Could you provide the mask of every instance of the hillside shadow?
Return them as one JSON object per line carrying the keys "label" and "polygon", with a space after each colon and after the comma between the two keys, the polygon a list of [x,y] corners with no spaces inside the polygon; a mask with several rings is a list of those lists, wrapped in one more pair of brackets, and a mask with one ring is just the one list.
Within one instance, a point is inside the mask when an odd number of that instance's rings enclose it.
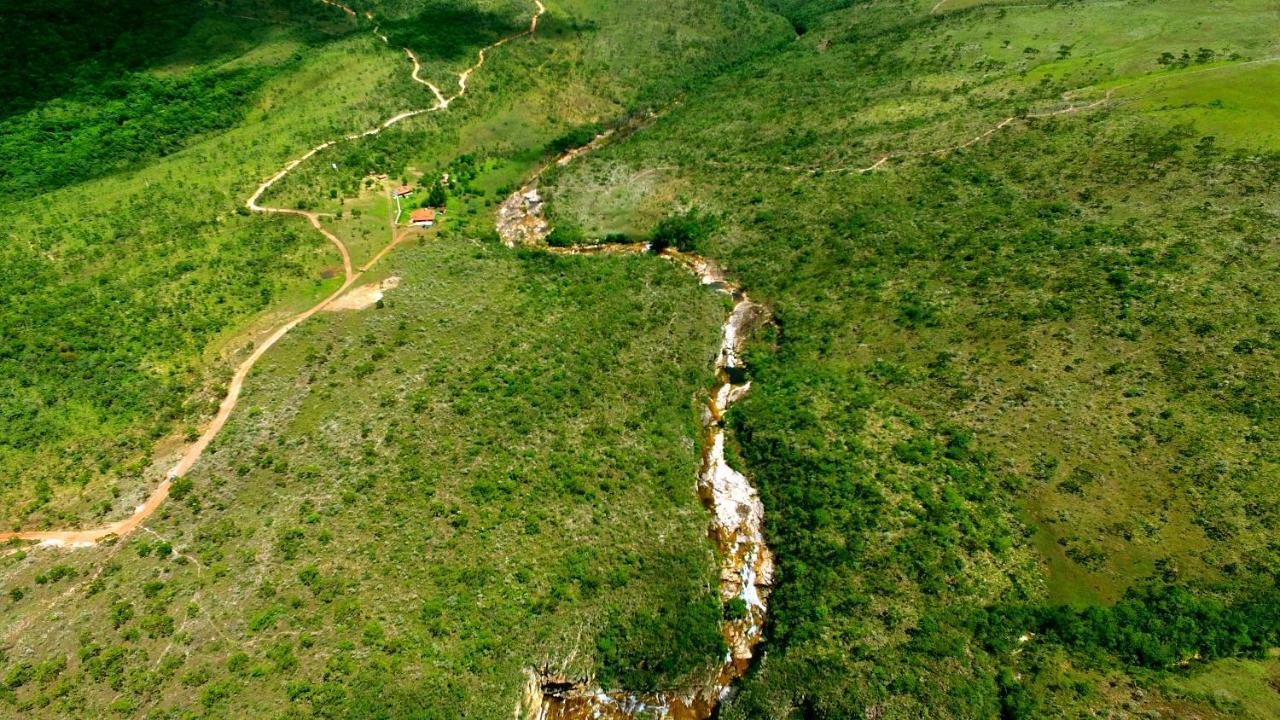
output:
{"label": "hillside shadow", "polygon": [[457,60],[469,55],[477,48],[485,46],[525,28],[527,20],[481,10],[458,0],[432,0],[427,7],[412,17],[384,22],[382,28],[393,46],[412,48],[422,59]]}
{"label": "hillside shadow", "polygon": [[285,24],[307,35],[309,41],[323,41],[337,27],[355,31],[355,23],[345,23],[323,4],[298,0],[89,0],[0,0],[0,57],[5,71],[0,73],[0,120],[21,113],[56,98],[83,93],[94,94],[99,86],[117,80],[125,74],[164,66],[179,58],[190,63],[208,62],[233,49],[216,43],[201,35],[202,21],[217,17],[240,23]]}
{"label": "hillside shadow", "polygon": [[145,67],[153,60],[168,53],[187,28],[206,13],[207,9],[195,3],[173,3],[162,0],[48,0],[36,4],[18,0],[0,0],[0,58],[4,59],[6,71],[0,74],[0,117],[6,117],[26,110],[39,103],[70,91],[83,82],[108,77],[110,73]]}

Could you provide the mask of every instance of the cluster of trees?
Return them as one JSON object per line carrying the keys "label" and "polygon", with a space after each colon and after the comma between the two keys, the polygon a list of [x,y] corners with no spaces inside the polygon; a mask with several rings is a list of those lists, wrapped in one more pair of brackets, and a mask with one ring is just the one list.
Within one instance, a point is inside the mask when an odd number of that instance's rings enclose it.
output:
{"label": "cluster of trees", "polygon": [[200,71],[168,79],[145,73],[133,73],[100,82],[69,97],[46,101],[29,111],[0,120],[0,196],[34,194],[105,175],[178,150],[197,135],[231,126],[242,118],[254,92],[266,78],[278,71],[259,68],[224,72]]}
{"label": "cluster of trees", "polygon": [[1037,604],[1010,606],[977,613],[972,621],[977,635],[986,639],[988,647],[1001,654],[1011,651],[1021,633],[1032,633],[1043,641],[1058,642],[1080,653],[1081,658],[1099,658],[1100,652],[1129,665],[1156,670],[1171,670],[1193,663],[1228,657],[1262,657],[1272,647],[1280,647],[1280,593],[1273,582],[1233,603],[1222,599],[1222,595],[1169,584],[1138,585],[1113,605],[1070,606]]}
{"label": "cluster of trees", "polygon": [[410,17],[383,20],[381,27],[393,46],[412,48],[423,59],[457,60],[467,57],[477,48],[490,44],[527,26],[527,11],[522,9],[523,17],[486,10],[464,0],[431,0],[418,5],[418,12]]}
{"label": "cluster of trees", "polygon": [[683,212],[669,215],[659,220],[650,235],[649,240],[653,252],[658,253],[670,246],[684,252],[697,253],[705,252],[705,242],[720,222],[718,217],[695,207]]}
{"label": "cluster of trees", "polygon": [[[1194,55],[1185,49],[1178,55],[1168,51],[1162,52],[1156,61],[1159,65],[1174,69],[1184,68],[1193,63],[1198,64],[1205,64],[1213,61],[1218,57],[1218,53],[1211,48],[1199,47]],[[1234,60],[1240,57],[1238,53],[1231,53],[1225,57]]]}
{"label": "cluster of trees", "polygon": [[443,183],[438,180],[430,184],[419,207],[442,208],[446,206],[448,199],[448,193]]}
{"label": "cluster of trees", "polygon": [[587,123],[589,124],[578,125],[571,128],[555,138],[547,145],[550,155],[559,155],[569,150],[585,146],[589,143],[599,134],[604,131],[605,127],[604,123]]}
{"label": "cluster of trees", "polygon": [[144,68],[168,55],[186,31],[209,12],[202,3],[174,3],[161,0],[90,0],[86,2],[71,0],[49,0],[38,4],[16,3],[5,5],[5,23],[0,23],[0,56],[6,59],[7,71],[0,75],[0,118],[24,111],[41,102],[71,91],[86,89],[132,71]]}
{"label": "cluster of trees", "polygon": [[596,638],[598,678],[605,687],[639,691],[679,689],[695,671],[711,667],[715,659],[723,656],[726,647],[720,629],[722,609],[715,596],[702,595],[687,599],[663,598],[659,606],[642,608],[626,615],[618,613]]}

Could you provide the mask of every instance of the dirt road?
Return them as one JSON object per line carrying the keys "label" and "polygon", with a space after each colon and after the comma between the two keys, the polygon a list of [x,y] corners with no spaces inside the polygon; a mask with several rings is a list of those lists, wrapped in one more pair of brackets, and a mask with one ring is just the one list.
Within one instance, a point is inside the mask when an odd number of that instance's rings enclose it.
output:
{"label": "dirt road", "polygon": [[[484,64],[486,52],[513,40],[533,34],[546,8],[540,0],[534,0],[535,11],[527,29],[499,40],[479,50],[476,63],[459,73],[459,92],[446,99],[435,86],[419,77],[420,64],[410,49],[404,49],[414,63],[413,80],[429,87],[438,101],[430,108],[406,111],[393,116],[371,129],[319,144],[263,181],[244,204],[253,212],[302,216],[338,249],[343,261],[344,281],[338,289],[312,307],[294,316],[270,333],[236,369],[216,415],[147,499],[128,518],[96,528],[71,530],[0,532],[0,542],[16,539],[35,541],[47,546],[88,547],[109,536],[123,536],[135,530],[162,505],[168,496],[172,480],[185,475],[199,460],[209,445],[222,429],[237,405],[245,381],[255,365],[277,342],[296,326],[325,308],[340,297],[372,267],[406,237],[402,235],[395,237],[358,272],[354,270],[348,249],[339,237],[323,226],[320,214],[289,208],[263,206],[258,203],[264,194],[291,171],[318,153],[342,141],[353,141],[376,134],[406,119],[425,113],[447,109],[449,103],[465,94],[469,76]],[[341,3],[322,0],[355,18],[355,10]],[[386,42],[386,37],[375,28],[374,32]]]}

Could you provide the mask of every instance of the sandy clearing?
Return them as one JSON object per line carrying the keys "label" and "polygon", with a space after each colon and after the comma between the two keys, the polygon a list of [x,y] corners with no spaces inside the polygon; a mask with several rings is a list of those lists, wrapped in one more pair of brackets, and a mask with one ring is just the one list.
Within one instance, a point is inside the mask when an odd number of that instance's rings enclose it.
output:
{"label": "sandy clearing", "polygon": [[400,286],[400,277],[393,276],[376,283],[372,283],[356,287],[327,305],[324,309],[327,312],[336,312],[366,309],[373,306],[383,298],[385,292]]}

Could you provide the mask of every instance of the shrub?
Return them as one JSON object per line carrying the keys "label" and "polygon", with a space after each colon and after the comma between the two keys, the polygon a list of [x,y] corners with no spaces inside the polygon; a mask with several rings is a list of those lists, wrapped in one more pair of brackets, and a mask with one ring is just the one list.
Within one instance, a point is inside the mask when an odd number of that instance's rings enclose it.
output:
{"label": "shrub", "polygon": [[703,251],[704,242],[718,224],[718,218],[694,208],[682,213],[669,215],[658,222],[649,238],[653,252],[657,253],[669,247],[674,247],[681,251],[698,253]]}
{"label": "shrub", "polygon": [[628,616],[616,616],[609,625],[597,638],[596,645],[600,680],[607,686],[641,690],[664,689],[675,685],[685,675],[711,658],[723,656],[724,642],[719,625],[722,613],[718,600],[712,595],[685,603],[667,602],[662,607],[641,609]]}
{"label": "shrub", "polygon": [[579,227],[566,223],[562,223],[555,226],[550,234],[546,238],[547,243],[554,247],[569,247],[575,245],[582,244],[586,238]]}
{"label": "shrub", "polygon": [[52,566],[47,572],[36,575],[35,580],[37,584],[55,583],[63,579],[68,578],[75,577],[77,573],[74,569],[69,566],[60,564]]}
{"label": "shrub", "polygon": [[194,488],[194,482],[188,477],[180,477],[173,480],[170,485],[169,495],[175,500],[181,500],[187,496]]}

